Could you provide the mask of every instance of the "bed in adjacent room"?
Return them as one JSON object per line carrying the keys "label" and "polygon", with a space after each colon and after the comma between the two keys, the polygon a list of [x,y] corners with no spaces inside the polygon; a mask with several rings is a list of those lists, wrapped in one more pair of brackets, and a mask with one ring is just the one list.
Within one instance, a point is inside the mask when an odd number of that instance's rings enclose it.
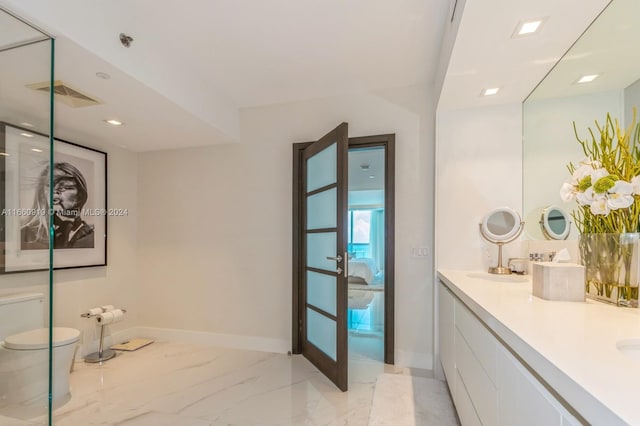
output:
{"label": "bed in adjacent room", "polygon": [[378,273],[377,267],[375,265],[374,259],[370,258],[353,258],[348,260],[348,275],[350,283],[372,284],[377,277]]}
{"label": "bed in adjacent room", "polygon": [[374,259],[369,258],[353,258],[348,261],[348,283],[349,287],[348,296],[348,307],[351,309],[367,309],[374,297],[374,292],[380,292],[384,291],[384,283],[383,274],[376,268]]}

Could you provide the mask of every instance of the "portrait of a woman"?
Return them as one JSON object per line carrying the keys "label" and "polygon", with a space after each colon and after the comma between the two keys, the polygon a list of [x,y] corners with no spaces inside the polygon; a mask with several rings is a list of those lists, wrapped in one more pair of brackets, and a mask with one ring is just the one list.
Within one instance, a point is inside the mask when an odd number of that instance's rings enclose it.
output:
{"label": "portrait of a woman", "polygon": [[[58,162],[53,165],[53,208],[54,249],[83,248],[94,248],[94,226],[82,220],[82,210],[88,198],[87,183],[81,172],[72,164],[65,162]],[[32,210],[38,214],[26,218],[21,227],[21,250],[41,249],[49,248],[49,223],[48,219],[49,205],[49,166],[46,166],[39,175]]]}

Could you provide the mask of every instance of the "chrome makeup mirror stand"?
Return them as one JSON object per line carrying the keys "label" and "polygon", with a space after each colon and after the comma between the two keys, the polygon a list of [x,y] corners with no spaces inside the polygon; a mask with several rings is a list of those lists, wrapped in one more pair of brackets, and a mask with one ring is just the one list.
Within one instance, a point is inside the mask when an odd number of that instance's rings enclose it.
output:
{"label": "chrome makeup mirror stand", "polygon": [[[489,273],[492,274],[507,275],[511,274],[511,268],[502,266],[502,246],[518,238],[524,228],[524,221],[520,220],[520,215],[513,210],[505,207],[503,208],[496,209],[488,214],[480,224],[480,236],[491,243],[498,245],[498,266],[493,266],[489,268]],[[513,226],[509,231],[502,234],[496,234],[488,227],[492,216],[506,213],[513,217]],[[516,226],[518,227],[516,231]]]}
{"label": "chrome makeup mirror stand", "polygon": [[519,228],[515,235],[510,238],[506,240],[497,240],[488,236],[485,232],[484,228],[483,223],[479,224],[480,232],[483,238],[487,241],[498,245],[498,265],[494,267],[489,267],[488,272],[494,274],[507,275],[513,273],[509,267],[504,267],[502,261],[502,248],[505,243],[508,243],[513,241],[520,236],[524,228],[524,221],[519,221]]}

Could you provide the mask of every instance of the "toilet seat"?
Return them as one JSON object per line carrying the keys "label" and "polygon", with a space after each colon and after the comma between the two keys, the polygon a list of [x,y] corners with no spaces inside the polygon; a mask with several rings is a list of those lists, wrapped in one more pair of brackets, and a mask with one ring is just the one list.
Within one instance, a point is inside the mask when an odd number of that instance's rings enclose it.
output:
{"label": "toilet seat", "polygon": [[[24,332],[6,337],[4,341],[4,347],[8,349],[17,350],[35,350],[48,348],[49,344],[49,328],[41,328]],[[79,339],[80,331],[74,328],[58,327],[53,327],[52,347],[57,347],[64,346],[75,342]]]}

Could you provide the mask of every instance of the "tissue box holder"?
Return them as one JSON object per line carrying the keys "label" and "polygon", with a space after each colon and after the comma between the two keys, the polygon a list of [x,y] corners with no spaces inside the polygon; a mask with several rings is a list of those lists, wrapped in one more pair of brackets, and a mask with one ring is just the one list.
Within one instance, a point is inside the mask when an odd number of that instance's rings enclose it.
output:
{"label": "tissue box holder", "polygon": [[532,294],[537,297],[547,300],[562,301],[574,301],[585,302],[585,269],[582,265],[570,263],[533,262],[532,287]]}

